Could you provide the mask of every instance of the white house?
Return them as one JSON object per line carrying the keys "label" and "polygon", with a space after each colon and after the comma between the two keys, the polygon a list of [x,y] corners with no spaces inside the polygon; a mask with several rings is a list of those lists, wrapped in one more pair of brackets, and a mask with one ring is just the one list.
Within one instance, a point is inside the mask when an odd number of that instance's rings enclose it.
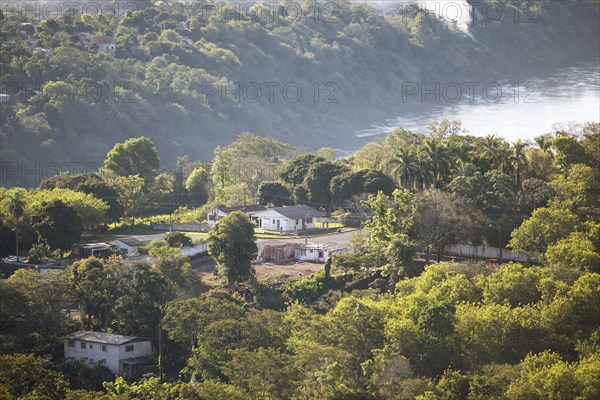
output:
{"label": "white house", "polygon": [[236,211],[241,211],[245,212],[252,221],[258,226],[258,220],[255,216],[256,213],[262,211],[266,210],[266,207],[258,204],[252,204],[254,205],[249,205],[233,207],[219,207],[212,210],[207,213],[207,224],[211,227],[217,222],[223,218]]}
{"label": "white house", "polygon": [[71,259],[81,259],[89,257],[94,257],[101,258],[112,250],[112,246],[106,243],[101,242],[97,243],[76,244],[71,247]]}
{"label": "white house", "polygon": [[296,247],[294,256],[296,260],[321,263],[326,261],[335,254],[351,251],[349,247],[339,245],[332,243],[329,244],[313,243],[299,246]]}
{"label": "white house", "polygon": [[255,213],[254,217],[259,218],[258,227],[267,231],[290,232],[299,232],[305,229],[315,229],[317,219],[324,217],[324,214],[317,210],[305,205],[296,205],[298,206],[280,207],[272,208]]}
{"label": "white house", "polygon": [[150,340],[145,338],[87,331],[79,331],[64,339],[64,348],[65,358],[77,359],[89,364],[100,363],[106,365],[113,373],[124,377],[127,379],[134,379],[142,375],[144,365],[152,364],[152,350]]}
{"label": "white house", "polygon": [[165,235],[163,234],[157,234],[153,235],[141,235],[119,238],[109,243],[112,245],[112,246],[121,251],[126,255],[131,255],[139,253],[139,248],[148,244],[154,240],[164,239]]}
{"label": "white house", "polygon": [[113,38],[103,35],[104,36],[99,36],[92,38],[90,42],[90,46],[95,45],[97,46],[99,51],[102,51],[107,53],[114,57],[116,53],[116,44]]}

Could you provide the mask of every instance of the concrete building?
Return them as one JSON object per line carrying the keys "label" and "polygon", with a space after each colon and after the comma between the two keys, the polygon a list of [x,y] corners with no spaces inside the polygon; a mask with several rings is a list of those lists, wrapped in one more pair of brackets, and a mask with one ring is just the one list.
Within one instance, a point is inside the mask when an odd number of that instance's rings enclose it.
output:
{"label": "concrete building", "polygon": [[300,232],[305,229],[310,230],[316,228],[316,223],[319,218],[326,216],[321,212],[305,205],[298,205],[296,206],[271,208],[255,213],[254,217],[259,219],[258,223],[258,227],[266,231],[289,232]]}
{"label": "concrete building", "polygon": [[140,235],[121,238],[115,240],[110,243],[111,245],[122,252],[126,255],[130,255],[139,254],[140,247],[144,246],[148,244],[154,240],[164,239],[165,235],[163,234],[156,234],[154,235]]}
{"label": "concrete building", "polygon": [[341,246],[334,243],[327,244],[315,243],[310,243],[304,245],[296,246],[295,251],[294,258],[299,261],[303,261],[319,263],[325,262],[335,254],[347,252],[351,251],[351,248],[346,246]]}
{"label": "concrete building", "polygon": [[212,210],[207,213],[207,225],[211,227],[217,222],[223,218],[236,211],[241,211],[245,212],[252,221],[258,226],[258,219],[255,214],[268,209],[262,205],[256,204],[252,204],[254,205],[249,205],[233,207],[219,207]]}
{"label": "concrete building", "polygon": [[79,331],[64,339],[64,348],[65,358],[77,359],[89,364],[99,363],[107,366],[112,372],[129,380],[139,378],[144,372],[144,366],[153,364],[151,341],[145,338],[87,331]]}

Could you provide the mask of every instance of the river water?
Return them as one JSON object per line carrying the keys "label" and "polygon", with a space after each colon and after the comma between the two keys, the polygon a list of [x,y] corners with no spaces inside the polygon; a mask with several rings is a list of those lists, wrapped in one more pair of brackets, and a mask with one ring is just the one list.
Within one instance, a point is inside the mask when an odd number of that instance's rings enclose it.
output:
{"label": "river water", "polygon": [[417,107],[403,107],[395,117],[375,123],[370,128],[355,132],[357,137],[366,138],[389,134],[394,128],[402,127],[418,132],[426,133],[429,122],[445,118],[461,120],[465,128],[473,135],[480,136],[491,134],[502,136],[511,141],[518,139],[531,139],[542,134],[551,132],[555,123],[565,125],[571,122],[583,123],[588,122],[600,122],[600,60],[581,64],[537,76],[518,82],[505,81],[480,83],[462,82],[439,83],[436,87],[435,83],[419,84],[407,84],[402,89],[402,98],[408,102],[417,103]]}

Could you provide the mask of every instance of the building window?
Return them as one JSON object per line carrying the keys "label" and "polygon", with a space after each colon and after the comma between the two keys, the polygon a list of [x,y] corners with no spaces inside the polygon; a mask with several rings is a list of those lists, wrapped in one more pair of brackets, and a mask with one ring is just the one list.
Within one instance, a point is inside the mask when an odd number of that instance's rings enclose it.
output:
{"label": "building window", "polygon": [[101,348],[102,351],[105,352],[107,351],[107,347],[106,345],[102,345]]}
{"label": "building window", "polygon": [[82,341],[81,343],[80,341],[80,348],[85,350],[87,346],[86,347],[86,343]]}
{"label": "building window", "polygon": [[93,349],[93,345],[91,343],[89,346],[89,349]]}
{"label": "building window", "polygon": [[106,365],[106,359],[103,359],[98,362],[102,365]]}
{"label": "building window", "polygon": [[299,220],[297,218],[295,221],[295,225],[298,225],[299,224]]}
{"label": "building window", "polygon": [[125,351],[128,352],[132,352],[134,349],[134,345],[132,344],[133,345],[128,345],[125,347]]}
{"label": "building window", "polygon": [[72,340],[68,340],[67,342],[67,346],[70,347],[75,347],[75,341]]}

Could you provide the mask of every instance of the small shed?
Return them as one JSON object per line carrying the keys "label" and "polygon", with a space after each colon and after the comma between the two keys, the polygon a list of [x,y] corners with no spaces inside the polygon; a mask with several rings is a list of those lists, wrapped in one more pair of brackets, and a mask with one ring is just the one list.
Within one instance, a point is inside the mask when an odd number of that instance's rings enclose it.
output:
{"label": "small shed", "polygon": [[295,247],[295,258],[299,261],[303,261],[319,263],[325,262],[335,254],[347,252],[351,251],[350,247],[339,245],[335,243],[328,243],[324,244],[320,243],[311,243]]}

